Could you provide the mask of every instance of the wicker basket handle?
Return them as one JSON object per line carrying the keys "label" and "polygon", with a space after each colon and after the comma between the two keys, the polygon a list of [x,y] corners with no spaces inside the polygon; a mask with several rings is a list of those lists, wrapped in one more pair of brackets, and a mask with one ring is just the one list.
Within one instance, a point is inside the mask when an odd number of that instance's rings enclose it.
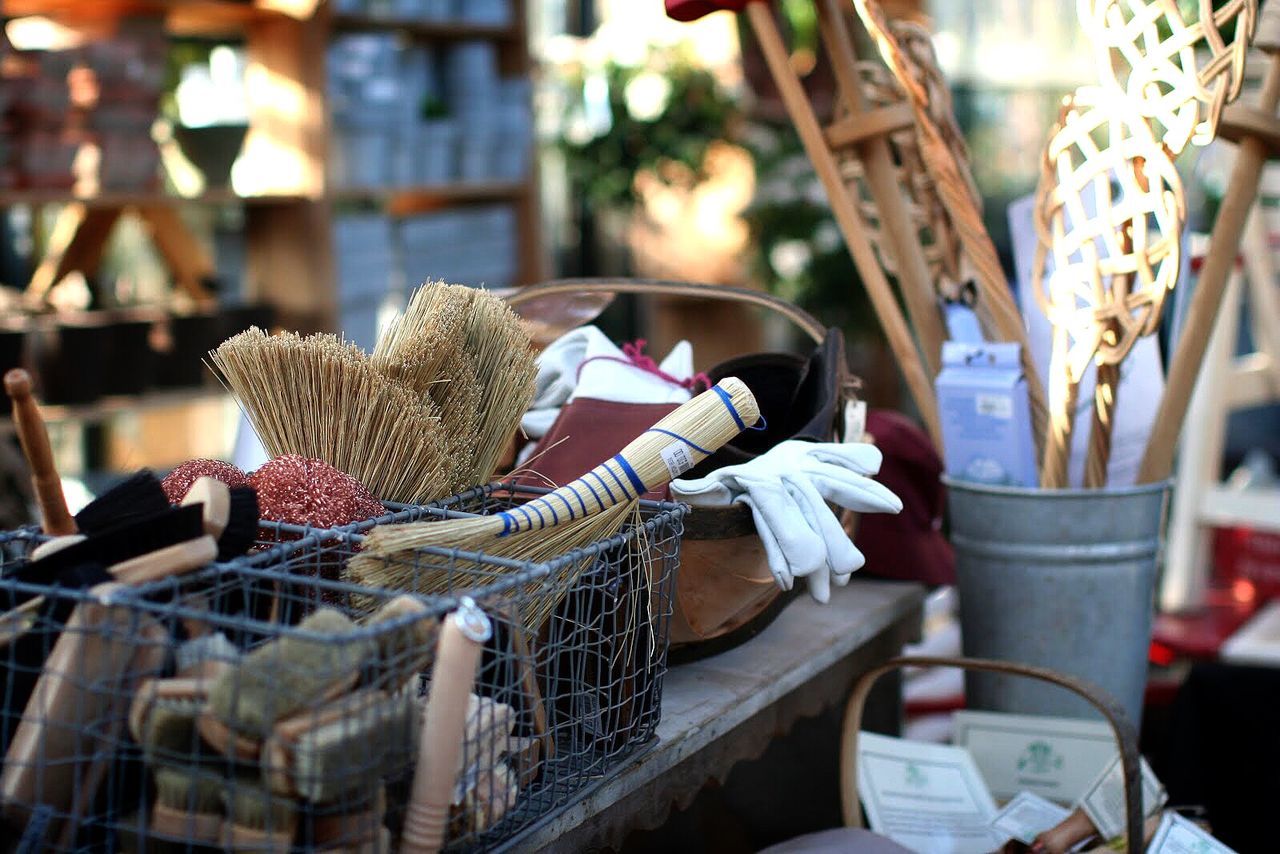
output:
{"label": "wicker basket handle", "polygon": [[856,766],[859,731],[867,698],[875,682],[886,673],[905,667],[949,667],[1022,676],[1052,683],[1078,694],[1100,711],[1110,725],[1119,747],[1123,772],[1126,806],[1127,852],[1144,851],[1139,758],[1136,729],[1122,708],[1101,689],[1083,680],[1042,667],[993,660],[955,657],[902,656],[891,660],[865,673],[854,686],[845,710],[841,741],[841,798],[844,824],[850,827],[862,827],[862,816],[858,792]]}
{"label": "wicker basket handle", "polygon": [[513,289],[505,298],[512,307],[543,297],[560,294],[595,293],[617,294],[622,293],[680,296],[736,302],[756,305],[769,309],[791,321],[818,344],[824,340],[827,328],[802,309],[786,301],[763,292],[737,287],[634,278],[565,278]]}

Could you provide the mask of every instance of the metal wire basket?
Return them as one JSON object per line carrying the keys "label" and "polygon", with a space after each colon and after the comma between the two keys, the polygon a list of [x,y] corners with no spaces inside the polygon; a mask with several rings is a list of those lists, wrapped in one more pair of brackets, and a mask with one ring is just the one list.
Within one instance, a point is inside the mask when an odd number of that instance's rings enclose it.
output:
{"label": "metal wire basket", "polygon": [[[448,841],[451,849],[487,849],[568,803],[574,793],[652,736],[658,721],[683,507],[645,502],[639,519],[610,538],[539,565],[429,549],[414,554],[419,570],[448,576],[450,593],[426,597],[345,583],[339,575],[370,524],[324,532],[281,526],[263,532],[261,551],[249,557],[139,587],[110,586],[84,590],[26,584],[12,577],[40,537],[28,531],[0,535],[0,596],[7,607],[38,593],[48,600],[22,636],[3,649],[4,819],[27,850],[272,850],[342,848],[392,849],[397,839],[413,775],[423,695],[431,678],[435,628],[464,593],[482,607],[493,622],[470,701]],[[397,508],[381,521],[493,512],[530,497],[522,491],[496,486],[471,491],[433,507]],[[527,625],[531,610],[551,614],[540,626]]]}

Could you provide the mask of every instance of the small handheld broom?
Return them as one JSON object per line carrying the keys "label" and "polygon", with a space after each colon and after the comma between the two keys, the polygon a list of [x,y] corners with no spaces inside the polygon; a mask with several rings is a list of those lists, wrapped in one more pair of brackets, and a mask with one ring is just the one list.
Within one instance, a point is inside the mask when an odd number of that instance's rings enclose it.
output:
{"label": "small handheld broom", "polygon": [[360,584],[401,589],[415,585],[412,562],[386,558],[422,547],[441,547],[504,557],[521,556],[533,542],[554,536],[563,552],[603,535],[598,524],[607,520],[617,525],[623,516],[608,518],[625,509],[640,496],[688,470],[759,419],[758,404],[744,382],[731,376],[679,407],[587,474],[545,495],[495,515],[474,519],[421,522],[375,527],[365,539],[363,551],[351,560],[347,572],[350,580]]}

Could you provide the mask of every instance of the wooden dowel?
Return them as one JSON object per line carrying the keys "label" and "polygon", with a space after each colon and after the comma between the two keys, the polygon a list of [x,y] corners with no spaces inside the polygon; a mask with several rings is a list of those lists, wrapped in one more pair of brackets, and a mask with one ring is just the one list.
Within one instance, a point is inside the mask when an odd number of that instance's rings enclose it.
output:
{"label": "wooden dowel", "polygon": [[833,214],[840,228],[909,390],[936,448],[942,449],[940,424],[932,384],[925,372],[909,329],[867,237],[855,204],[848,194],[833,155],[827,146],[820,125],[790,64],[789,57],[776,25],[771,7],[761,3],[749,3],[746,8],[746,13],[773,77],[811,162],[827,191]]}
{"label": "wooden dowel", "polygon": [[[1138,483],[1156,482],[1170,477],[1175,448],[1194,386],[1217,316],[1228,276],[1236,260],[1247,216],[1256,198],[1267,151],[1265,144],[1255,137],[1247,136],[1241,139],[1231,177],[1212,231],[1208,251],[1167,372],[1165,390],[1159,405],[1138,474]],[[1280,54],[1272,54],[1259,101],[1259,110],[1273,114],[1280,99]]]}
{"label": "wooden dowel", "polygon": [[22,448],[31,471],[31,478],[41,518],[41,526],[45,534],[59,536],[76,533],[76,526],[67,506],[60,479],[54,462],[46,426],[32,395],[32,383],[30,375],[24,369],[16,368],[5,373],[4,382],[6,391],[12,401],[12,415]]}

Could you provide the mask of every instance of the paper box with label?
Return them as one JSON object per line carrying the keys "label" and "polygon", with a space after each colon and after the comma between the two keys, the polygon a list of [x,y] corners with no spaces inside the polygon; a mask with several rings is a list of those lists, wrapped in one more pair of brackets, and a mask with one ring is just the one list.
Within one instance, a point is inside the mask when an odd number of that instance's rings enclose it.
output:
{"label": "paper box with label", "polygon": [[1021,368],[1019,345],[1014,343],[985,343],[978,345],[947,341],[943,346],[943,368],[936,381],[948,474],[954,478],[975,482],[1014,486],[1035,486],[1038,482],[1026,384]]}

